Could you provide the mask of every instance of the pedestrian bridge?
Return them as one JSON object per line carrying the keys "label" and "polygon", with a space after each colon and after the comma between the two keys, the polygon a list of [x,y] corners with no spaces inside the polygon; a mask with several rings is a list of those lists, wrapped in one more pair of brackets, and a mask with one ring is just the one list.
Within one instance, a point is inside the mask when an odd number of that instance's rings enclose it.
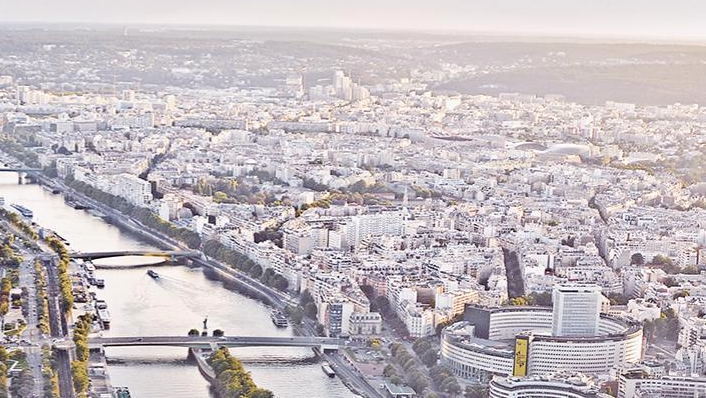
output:
{"label": "pedestrian bridge", "polygon": [[221,337],[205,336],[136,336],[132,337],[96,337],[88,339],[90,348],[107,347],[140,346],[165,346],[210,349],[215,346],[236,347],[317,347],[327,351],[336,350],[344,344],[344,340],[338,338],[320,337],[272,337],[250,336],[225,336]]}
{"label": "pedestrian bridge", "polygon": [[73,252],[69,254],[71,258],[76,259],[89,260],[93,260],[106,258],[130,256],[159,257],[174,259],[181,258],[197,258],[201,256],[201,253],[197,251],[109,251],[107,252]]}

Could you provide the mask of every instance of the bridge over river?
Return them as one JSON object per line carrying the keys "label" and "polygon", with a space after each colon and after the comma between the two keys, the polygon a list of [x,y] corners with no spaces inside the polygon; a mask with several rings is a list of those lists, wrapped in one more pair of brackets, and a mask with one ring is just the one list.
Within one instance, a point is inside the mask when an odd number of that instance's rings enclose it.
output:
{"label": "bridge over river", "polygon": [[89,339],[89,347],[93,348],[104,347],[143,346],[167,346],[209,349],[215,346],[236,347],[256,347],[260,346],[277,347],[306,347],[319,348],[323,351],[338,350],[346,341],[338,338],[320,337],[273,337],[251,336],[225,336],[221,337],[207,336],[132,336],[130,337],[94,337]]}
{"label": "bridge over river", "polygon": [[107,258],[130,256],[161,257],[170,259],[189,258],[201,258],[201,253],[197,251],[157,251],[153,250],[151,251],[118,251],[96,252],[73,252],[69,253],[69,256],[74,259],[93,260]]}

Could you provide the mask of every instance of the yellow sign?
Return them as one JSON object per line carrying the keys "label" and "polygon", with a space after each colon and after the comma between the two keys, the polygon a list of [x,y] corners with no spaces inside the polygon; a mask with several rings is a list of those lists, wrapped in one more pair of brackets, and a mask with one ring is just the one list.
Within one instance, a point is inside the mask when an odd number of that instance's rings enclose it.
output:
{"label": "yellow sign", "polygon": [[526,376],[527,372],[528,348],[529,343],[527,339],[521,338],[516,338],[515,347],[515,354],[514,363],[513,376]]}

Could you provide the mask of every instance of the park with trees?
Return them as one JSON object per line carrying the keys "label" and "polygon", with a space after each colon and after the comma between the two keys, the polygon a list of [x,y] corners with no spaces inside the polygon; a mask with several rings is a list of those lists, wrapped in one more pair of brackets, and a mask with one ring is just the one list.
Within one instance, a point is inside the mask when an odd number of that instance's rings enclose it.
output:
{"label": "park with trees", "polygon": [[231,355],[227,348],[221,347],[210,355],[206,362],[213,368],[216,375],[214,383],[214,387],[217,393],[220,398],[273,398],[274,394],[270,391],[263,389],[257,387],[252,379],[250,373],[245,370],[241,361]]}

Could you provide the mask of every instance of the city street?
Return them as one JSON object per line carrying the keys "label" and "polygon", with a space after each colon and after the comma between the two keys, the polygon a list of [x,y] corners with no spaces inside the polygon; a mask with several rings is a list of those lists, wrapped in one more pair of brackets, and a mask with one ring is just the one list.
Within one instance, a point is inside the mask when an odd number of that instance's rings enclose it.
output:
{"label": "city street", "polygon": [[34,256],[28,252],[23,252],[24,261],[20,264],[19,271],[19,286],[27,291],[27,303],[29,310],[26,318],[27,326],[21,335],[23,340],[29,341],[33,344],[24,348],[24,350],[27,354],[27,360],[34,377],[34,390],[37,397],[41,396],[43,391],[42,362],[42,345],[47,344],[46,336],[43,335],[38,327],[37,300],[37,293],[35,283],[35,277]]}

